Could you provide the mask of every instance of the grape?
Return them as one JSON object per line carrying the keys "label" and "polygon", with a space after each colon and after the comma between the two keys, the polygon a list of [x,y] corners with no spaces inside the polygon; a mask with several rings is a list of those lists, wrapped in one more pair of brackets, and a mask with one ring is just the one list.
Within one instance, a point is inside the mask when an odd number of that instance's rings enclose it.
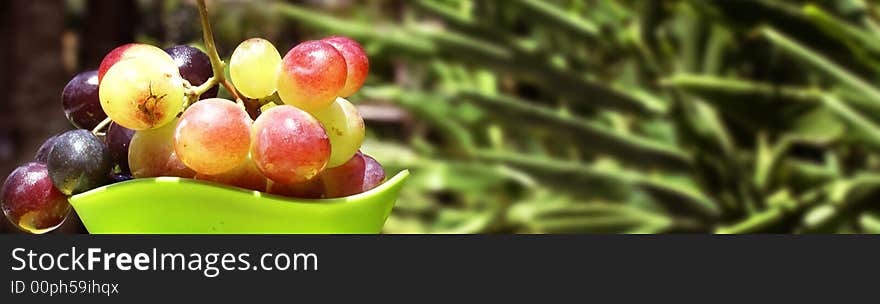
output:
{"label": "grape", "polygon": [[111,173],[109,176],[109,184],[117,183],[127,181],[133,179],[133,176],[129,173]]}
{"label": "grape", "polygon": [[321,123],[328,135],[331,145],[331,155],[327,167],[330,168],[341,165],[351,158],[359,148],[365,135],[365,129],[364,122],[356,107],[344,98],[337,98],[336,101],[329,106],[315,112],[314,115]]}
{"label": "grape", "polygon": [[322,41],[332,45],[342,54],[345,59],[347,66],[347,79],[344,88],[337,94],[342,97],[348,97],[356,93],[363,85],[367,77],[369,69],[369,63],[367,55],[361,45],[356,41],[350,38],[341,36],[334,36],[323,39]]}
{"label": "grape", "polygon": [[107,73],[100,84],[99,92],[102,108],[113,121],[124,127],[135,130],[146,130],[160,127],[171,121],[182,109],[184,105],[184,89],[181,77],[175,65],[170,66],[145,58],[135,58],[117,62]]}
{"label": "grape", "polygon": [[272,95],[276,90],[276,86],[279,67],[281,63],[281,56],[275,47],[267,40],[260,38],[251,38],[238,45],[231,57],[229,71],[231,80],[240,93],[250,98],[257,99],[263,98]]}
{"label": "grape", "polygon": [[[195,87],[206,82],[209,78],[213,76],[213,71],[209,57],[205,53],[198,49],[187,45],[178,45],[163,50],[169,54],[176,64],[182,77]],[[202,99],[215,98],[218,93],[219,87],[215,85],[199,97]]]}
{"label": "grape", "polygon": [[129,148],[128,160],[133,178],[141,178],[167,176],[172,176],[190,178],[194,177],[196,173],[184,165],[177,156],[174,151],[173,138],[177,123],[177,119],[173,119],[172,122],[160,128],[151,130],[136,131],[131,141]]}
{"label": "grape", "polygon": [[278,195],[296,198],[315,199],[323,198],[324,191],[323,184],[320,178],[317,177],[310,180],[293,184],[283,184],[270,182],[267,191],[268,193]]}
{"label": "grape", "polygon": [[363,154],[366,163],[363,186],[363,191],[367,191],[372,189],[378,186],[384,182],[386,177],[385,171],[381,164],[376,160],[369,155]]}
{"label": "grape", "polygon": [[279,96],[286,104],[295,106],[308,112],[313,112],[321,109],[333,102],[345,85],[347,74],[347,69],[345,59],[340,52],[331,45],[320,41],[308,41],[300,44],[289,51],[283,58],[278,76],[277,87]]}
{"label": "grape", "polygon": [[61,134],[55,134],[46,140],[39,148],[35,156],[34,160],[45,164],[48,160],[49,153],[51,150],[53,143],[54,145],[55,139]]}
{"label": "grape", "polygon": [[267,185],[267,179],[259,170],[254,162],[249,158],[236,168],[218,175],[213,175],[197,174],[194,179],[209,181],[241,188],[259,191],[266,191]]}
{"label": "grape", "polygon": [[343,164],[334,168],[329,168],[324,171],[321,176],[327,198],[333,198],[342,197],[355,194],[362,192],[366,166],[365,159],[362,153],[358,152]]}
{"label": "grape", "polygon": [[178,122],[174,136],[174,144],[176,153],[183,163],[196,172],[208,175],[216,175],[234,169],[247,159],[250,146],[250,128],[252,124],[250,117],[243,107],[229,100],[216,98],[199,101],[186,110]]}
{"label": "grape", "polygon": [[54,187],[46,165],[42,163],[30,162],[15,169],[7,178],[0,192],[0,204],[6,217],[19,228],[25,231],[33,233],[44,233],[52,230],[61,225],[71,209],[66,196]]}
{"label": "grape", "polygon": [[324,169],[330,156],[330,143],[327,135],[320,123],[311,115],[295,107],[287,105],[273,107],[260,115],[254,123],[251,155],[261,172],[272,181],[283,184],[294,184],[314,178]]}
{"label": "grape", "polygon": [[78,74],[71,79],[64,88],[62,94],[62,104],[65,115],[75,127],[91,130],[107,117],[100,105],[98,89],[98,79],[96,69]]}
{"label": "grape", "polygon": [[130,43],[118,47],[114,49],[105,56],[100,64],[98,71],[98,77],[99,83],[103,82],[104,76],[108,73],[110,68],[119,62],[134,58],[144,58],[159,65],[175,65],[174,60],[163,50],[151,45],[135,43]]}
{"label": "grape", "polygon": [[342,197],[356,194],[364,192],[376,187],[384,181],[385,177],[384,169],[375,159],[358,151],[352,158],[342,165],[334,168],[330,168],[324,171],[321,176],[324,186],[326,198],[331,198]]}
{"label": "grape", "polygon": [[108,174],[112,169],[112,160],[108,149],[103,141],[89,131],[80,129],[63,133],[56,138],[49,155],[47,163],[50,177],[55,186],[63,193],[69,195],[76,194],[105,185],[108,181]]}
{"label": "grape", "polygon": [[106,135],[106,140],[110,154],[114,163],[118,165],[122,173],[129,173],[130,169],[128,161],[128,153],[131,140],[134,135],[135,131],[121,126],[113,122],[109,126]]}

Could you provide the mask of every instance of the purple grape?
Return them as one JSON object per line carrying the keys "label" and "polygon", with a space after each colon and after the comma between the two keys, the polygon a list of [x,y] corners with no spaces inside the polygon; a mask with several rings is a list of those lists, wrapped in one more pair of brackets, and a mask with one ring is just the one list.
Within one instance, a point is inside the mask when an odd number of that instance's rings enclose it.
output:
{"label": "purple grape", "polygon": [[65,115],[72,124],[78,128],[87,129],[91,130],[107,117],[100,104],[98,89],[98,79],[96,70],[93,70],[80,73],[70,80],[63,90],[62,95],[62,102]]}
{"label": "purple grape", "polygon": [[57,137],[48,157],[48,165],[49,175],[56,188],[66,195],[76,194],[105,185],[108,181],[108,174],[112,169],[112,162],[109,151],[104,142],[89,131],[80,129],[66,132]]}
{"label": "purple grape", "polygon": [[[181,76],[195,86],[201,85],[211,77],[213,76],[213,72],[209,57],[205,53],[198,49],[187,45],[179,45],[164,49],[174,60],[177,63]],[[218,86],[214,86],[205,93],[201,95],[200,99],[216,98],[218,91]]]}
{"label": "purple grape", "polygon": [[121,173],[117,174],[112,172],[109,176],[109,184],[112,184],[127,181],[133,179],[133,176],[129,173]]}
{"label": "purple grape", "polygon": [[109,125],[106,135],[106,141],[111,156],[115,164],[119,165],[121,172],[130,174],[130,168],[128,162],[128,153],[131,140],[135,133],[135,131],[121,126],[114,122]]}
{"label": "purple grape", "polygon": [[70,206],[66,196],[53,186],[45,163],[30,162],[19,167],[10,174],[4,183],[0,192],[0,204],[6,217],[19,228],[25,231],[33,233],[43,233],[53,230],[62,223],[70,211]]}
{"label": "purple grape", "polygon": [[54,145],[55,139],[61,134],[55,134],[47,139],[39,148],[35,156],[35,161],[43,163],[47,163],[49,154],[51,150],[53,143]]}
{"label": "purple grape", "polygon": [[360,193],[365,192],[378,186],[385,180],[385,173],[384,169],[379,162],[367,155],[357,150],[354,156],[345,163],[339,166],[327,169],[322,173],[321,178],[323,182],[325,194],[327,198],[332,198],[343,197]]}
{"label": "purple grape", "polygon": [[368,155],[364,154],[365,164],[365,169],[363,187],[363,191],[367,191],[372,189],[378,186],[384,182],[386,177],[385,171],[381,164],[375,159]]}

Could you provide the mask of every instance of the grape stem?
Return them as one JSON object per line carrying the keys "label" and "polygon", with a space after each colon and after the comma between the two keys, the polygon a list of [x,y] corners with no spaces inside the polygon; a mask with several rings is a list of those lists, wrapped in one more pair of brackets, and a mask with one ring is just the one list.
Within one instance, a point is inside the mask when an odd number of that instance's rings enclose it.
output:
{"label": "grape stem", "polygon": [[200,18],[203,34],[203,38],[208,56],[210,60],[214,76],[210,78],[203,84],[196,88],[194,92],[200,95],[214,85],[219,84],[223,86],[236,100],[241,98],[236,89],[229,81],[225,79],[225,64],[219,56],[214,42],[212,30],[208,16],[205,0],[198,0],[197,2]]}
{"label": "grape stem", "polygon": [[213,76],[208,79],[202,84],[198,86],[192,87],[191,93],[196,96],[200,96],[209,90],[215,85],[217,84],[217,79]]}
{"label": "grape stem", "polygon": [[102,121],[94,128],[91,131],[93,134],[98,135],[98,133],[109,125],[112,121],[108,116],[107,118],[106,118]]}

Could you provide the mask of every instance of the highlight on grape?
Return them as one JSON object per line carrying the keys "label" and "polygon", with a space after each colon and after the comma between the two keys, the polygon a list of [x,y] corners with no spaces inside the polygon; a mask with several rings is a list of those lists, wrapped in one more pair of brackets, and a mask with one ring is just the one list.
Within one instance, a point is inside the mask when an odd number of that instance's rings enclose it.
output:
{"label": "highlight on grape", "polygon": [[[87,70],[73,77],[60,95],[64,113],[75,129],[50,137],[38,150],[33,161],[19,167],[7,177],[0,191],[0,204],[6,217],[20,229],[32,233],[45,233],[59,226],[71,212],[68,197],[109,184],[133,179],[165,176],[197,179],[233,187],[298,198],[335,198],[366,192],[385,181],[385,173],[381,164],[359,150],[365,134],[364,122],[356,107],[347,98],[363,87],[369,68],[367,54],[358,42],[348,37],[334,36],[321,40],[305,41],[290,48],[283,57],[270,41],[260,38],[246,39],[234,50],[229,61],[230,81],[224,81],[224,64],[211,41],[204,52],[191,46],[179,45],[165,48],[139,43],[130,43],[115,48],[104,57],[97,70]],[[232,99],[217,98],[221,85]],[[255,105],[256,111],[245,106]]]}

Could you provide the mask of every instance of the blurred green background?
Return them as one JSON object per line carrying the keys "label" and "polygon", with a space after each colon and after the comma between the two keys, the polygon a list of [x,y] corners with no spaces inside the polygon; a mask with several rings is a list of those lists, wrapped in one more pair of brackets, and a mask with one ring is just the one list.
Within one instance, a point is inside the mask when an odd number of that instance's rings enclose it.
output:
{"label": "blurred green background", "polygon": [[[414,173],[384,229],[389,233],[536,233],[791,232],[880,233],[880,85],[880,6],[867,1],[673,0],[662,1],[538,0],[482,1],[436,0],[406,1],[247,1],[215,0],[208,3],[220,54],[227,59],[239,41],[258,36],[273,41],[282,54],[300,41],[343,34],[361,41],[371,58],[371,72],[364,89],[352,98],[367,121],[368,137],[362,150],[378,159],[391,174],[407,167]],[[40,85],[29,84],[27,75],[4,73],[5,97],[0,149],[4,174],[31,156],[43,139],[67,126],[60,108],[60,90],[74,72],[94,68],[109,49],[132,40],[160,45],[202,44],[194,1],[72,1],[11,1],[0,4],[12,43],[1,55],[9,69],[40,79]],[[40,62],[20,62],[42,54]]]}

